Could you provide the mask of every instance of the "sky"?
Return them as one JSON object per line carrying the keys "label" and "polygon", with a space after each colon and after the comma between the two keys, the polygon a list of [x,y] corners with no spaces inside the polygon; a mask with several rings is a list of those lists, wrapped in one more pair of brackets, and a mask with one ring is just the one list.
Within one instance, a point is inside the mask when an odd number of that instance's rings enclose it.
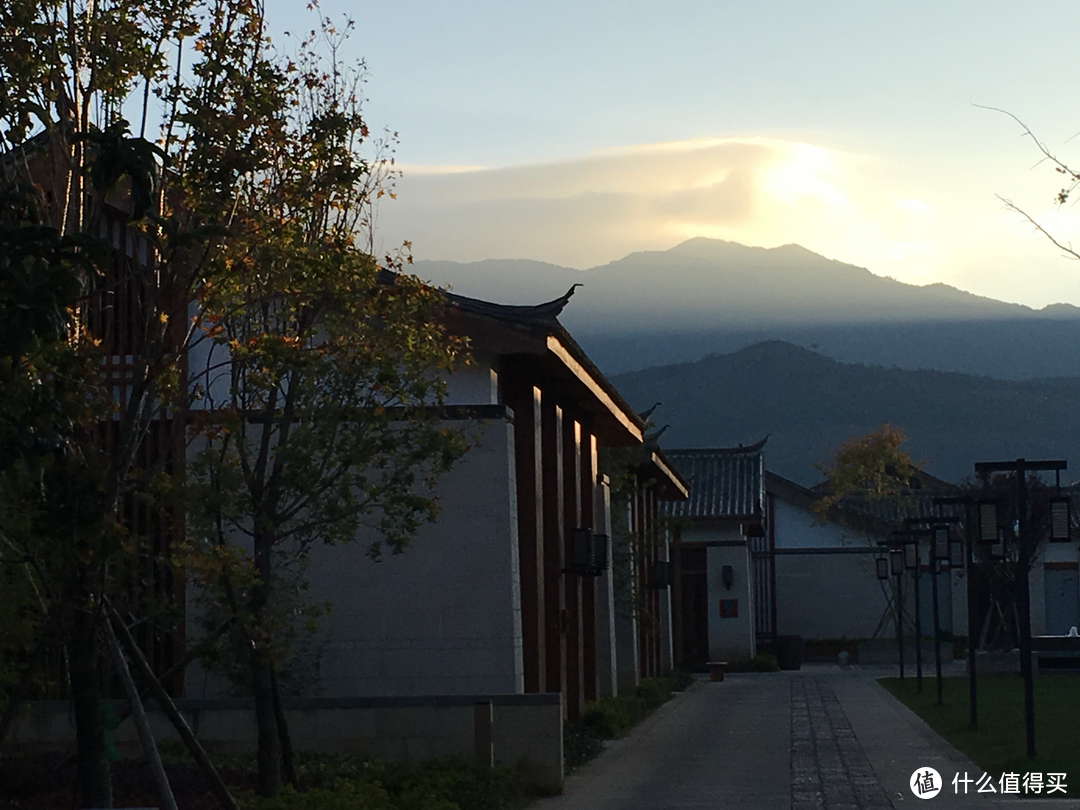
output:
{"label": "sky", "polygon": [[[1002,199],[1011,200],[1064,242],[1080,245],[1080,208],[1053,202],[1064,181],[1019,124],[996,107],[1021,119],[1057,157],[1080,165],[1080,108],[1071,107],[1080,66],[1073,36],[1080,10],[1072,0],[1026,4],[996,0],[891,3],[788,0],[672,0],[662,3],[628,0],[548,0],[536,4],[497,0],[400,0],[371,4],[321,0],[324,16],[356,21],[343,55],[367,63],[366,112],[372,129],[398,132],[396,197],[380,204],[376,245],[388,251],[408,239],[415,259],[529,258],[586,270],[641,250],[663,250],[696,235],[767,247],[792,243],[912,284],[942,282],[989,297],[1040,307],[1057,301],[1080,305],[1080,263],[1064,256]],[[315,21],[295,0],[267,0],[268,24],[281,49]]]}

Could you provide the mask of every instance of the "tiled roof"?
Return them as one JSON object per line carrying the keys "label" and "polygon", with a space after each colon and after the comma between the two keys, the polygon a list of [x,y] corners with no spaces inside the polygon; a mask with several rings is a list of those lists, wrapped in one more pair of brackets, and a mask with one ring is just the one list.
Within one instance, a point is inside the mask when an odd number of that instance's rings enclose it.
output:
{"label": "tiled roof", "polygon": [[557,317],[567,305],[575,290],[581,284],[573,284],[565,295],[556,299],[536,305],[521,306],[500,304],[467,297],[448,292],[443,293],[448,304],[465,312],[523,326],[538,328],[546,332],[559,328]]}
{"label": "tiled roof", "polygon": [[762,513],[764,475],[763,449],[766,439],[752,446],[734,448],[666,450],[665,454],[689,485],[690,491],[688,500],[666,503],[664,507],[666,513],[673,516],[696,518],[727,518],[760,517]]}

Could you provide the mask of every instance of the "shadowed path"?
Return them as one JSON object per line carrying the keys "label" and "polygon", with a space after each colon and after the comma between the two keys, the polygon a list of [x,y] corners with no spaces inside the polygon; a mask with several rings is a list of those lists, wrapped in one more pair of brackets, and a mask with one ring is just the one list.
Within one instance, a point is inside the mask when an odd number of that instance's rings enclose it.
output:
{"label": "shadowed path", "polygon": [[[982,772],[877,684],[873,678],[891,674],[887,669],[864,670],[817,666],[791,673],[731,675],[722,683],[698,682],[638,726],[629,738],[612,743],[603,755],[567,779],[564,795],[536,803],[535,810],[767,810],[774,807],[801,810],[883,810],[908,807],[971,808],[1080,808],[1079,800],[1007,800],[991,795],[953,796],[951,779],[959,771],[977,776]],[[914,770],[927,767],[936,768],[946,783],[945,789],[925,805],[907,786]],[[1073,792],[1080,790],[1080,774],[1075,774]]]}

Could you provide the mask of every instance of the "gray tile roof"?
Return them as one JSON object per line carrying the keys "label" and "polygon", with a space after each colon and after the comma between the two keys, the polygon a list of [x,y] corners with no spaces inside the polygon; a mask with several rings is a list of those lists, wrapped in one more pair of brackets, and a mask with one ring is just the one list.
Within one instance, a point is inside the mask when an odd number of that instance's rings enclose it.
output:
{"label": "gray tile roof", "polygon": [[763,449],[766,439],[751,446],[734,448],[665,450],[665,454],[689,485],[690,492],[687,500],[663,504],[664,512],[673,516],[696,518],[734,518],[762,516],[764,473]]}

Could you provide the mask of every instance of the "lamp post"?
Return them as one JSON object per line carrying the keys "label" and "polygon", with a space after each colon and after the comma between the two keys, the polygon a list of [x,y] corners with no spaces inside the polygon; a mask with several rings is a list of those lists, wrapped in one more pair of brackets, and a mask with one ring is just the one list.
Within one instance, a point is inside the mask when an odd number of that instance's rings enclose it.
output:
{"label": "lamp post", "polygon": [[947,535],[947,523],[958,522],[958,517],[950,516],[941,517],[911,517],[904,520],[906,526],[930,525],[929,529],[909,529],[909,533],[916,544],[916,550],[914,566],[915,574],[916,621],[918,682],[920,692],[922,683],[921,632],[921,617],[919,588],[918,584],[922,566],[917,544],[919,538],[925,536],[930,539],[929,550],[929,571],[931,578],[935,655],[936,686],[938,705],[942,703],[942,685],[940,635],[940,620],[938,578],[940,567],[937,540],[937,533],[943,529]]}
{"label": "lamp post", "polygon": [[889,557],[890,563],[890,571],[895,578],[895,584],[894,607],[899,659],[899,676],[902,681],[905,677],[904,660],[903,627],[902,607],[903,603],[902,580],[904,568],[904,550],[902,545],[897,545],[895,539],[890,551]]}
{"label": "lamp post", "polygon": [[1034,714],[1033,677],[1031,654],[1029,570],[1032,551],[1028,527],[1026,473],[1038,471],[1054,471],[1058,473],[1067,467],[1066,460],[1028,461],[1022,457],[1013,461],[979,462],[974,465],[976,474],[985,477],[994,472],[1011,472],[1015,476],[1017,491],[1017,518],[1018,550],[1016,595],[1018,604],[1020,659],[1021,674],[1023,679],[1026,745],[1028,759],[1036,756]]}
{"label": "lamp post", "polygon": [[[965,509],[965,543],[961,544],[958,555],[950,560],[950,567],[954,570],[958,568],[966,572],[967,630],[968,642],[969,726],[976,729],[978,720],[977,703],[976,644],[976,636],[978,629],[975,611],[973,580],[973,549],[976,536],[982,538],[977,529],[981,530],[981,506],[978,500],[969,496],[941,497],[933,499],[934,506],[953,505],[963,505]],[[991,504],[994,508],[992,514],[994,536],[996,537],[996,506]],[[955,555],[957,542],[949,548]]]}
{"label": "lamp post", "polygon": [[912,532],[906,548],[906,568],[911,571],[914,585],[914,609],[916,653],[916,673],[917,691],[921,693],[923,685],[923,666],[921,636],[921,595],[920,591],[921,569],[921,555],[919,545],[919,532]]}
{"label": "lamp post", "polygon": [[930,566],[932,581],[932,594],[934,633],[935,661],[937,697],[937,704],[942,706],[943,700],[940,618],[939,597],[939,586],[938,579],[942,566],[944,553],[944,563],[948,561],[949,530],[947,526],[937,526],[932,529],[931,539]]}

